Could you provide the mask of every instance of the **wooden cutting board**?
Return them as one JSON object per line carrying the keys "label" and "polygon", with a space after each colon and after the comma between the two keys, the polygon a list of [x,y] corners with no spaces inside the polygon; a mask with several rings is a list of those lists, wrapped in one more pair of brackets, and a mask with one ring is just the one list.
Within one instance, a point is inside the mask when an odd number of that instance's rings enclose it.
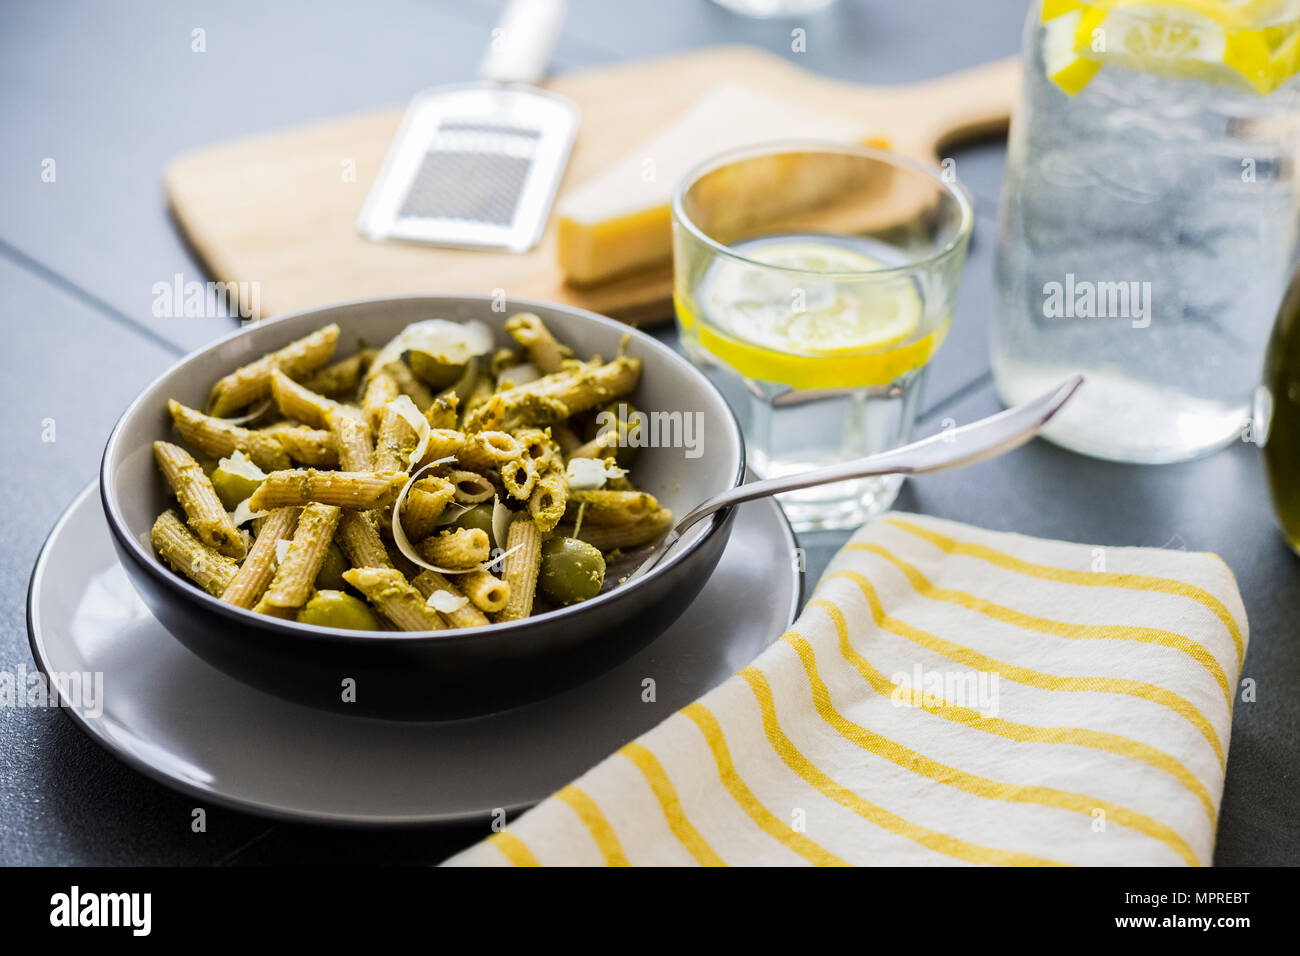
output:
{"label": "wooden cutting board", "polygon": [[[358,298],[409,293],[482,293],[565,303],[636,322],[668,317],[671,309],[669,268],[651,270],[585,289],[568,286],[556,265],[554,217],[540,245],[523,255],[371,242],[356,232],[355,220],[403,113],[401,106],[211,147],[180,155],[165,170],[165,190],[176,220],[215,280],[257,283],[262,317]],[[813,105],[819,110],[859,116],[896,150],[933,162],[955,141],[1004,129],[1019,88],[1019,65],[1013,58],[915,85],[866,86],[820,77],[761,49],[727,46],[565,75],[549,82],[548,87],[575,100],[582,110],[582,123],[560,191],[584,183],[690,107],[708,89],[723,80]]]}

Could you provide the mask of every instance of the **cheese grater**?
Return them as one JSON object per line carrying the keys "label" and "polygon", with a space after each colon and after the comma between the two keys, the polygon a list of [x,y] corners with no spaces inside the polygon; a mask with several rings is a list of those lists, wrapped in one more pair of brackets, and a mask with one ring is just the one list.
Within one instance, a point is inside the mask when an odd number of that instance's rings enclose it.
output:
{"label": "cheese grater", "polygon": [[565,14],[566,0],[510,0],[480,69],[481,82],[435,88],[419,94],[410,104],[356,223],[360,231],[371,239],[407,241],[447,246],[527,251],[540,239],[578,127],[579,110],[571,100],[534,87],[543,75]]}

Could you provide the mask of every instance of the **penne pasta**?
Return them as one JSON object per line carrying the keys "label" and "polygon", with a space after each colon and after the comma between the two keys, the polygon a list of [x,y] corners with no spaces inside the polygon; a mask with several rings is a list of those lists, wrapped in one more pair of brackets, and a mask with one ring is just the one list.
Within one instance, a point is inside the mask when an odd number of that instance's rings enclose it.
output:
{"label": "penne pasta", "polygon": [[480,528],[445,531],[420,543],[418,550],[429,563],[447,568],[460,569],[473,568],[486,562],[491,557],[491,542],[486,532]]}
{"label": "penne pasta", "polygon": [[372,431],[378,432],[385,409],[391,401],[401,394],[397,381],[387,369],[372,370],[367,379],[361,403],[362,410]]}
{"label": "penne pasta", "polygon": [[314,503],[303,508],[285,557],[279,564],[262,599],[266,604],[282,608],[297,608],[302,606],[310,595],[340,519],[340,509],[333,506]]}
{"label": "penne pasta", "polygon": [[222,600],[240,607],[253,608],[263,595],[274,575],[277,562],[277,541],[291,539],[297,524],[300,508],[287,507],[273,511],[262,523],[257,533],[254,543],[236,573],[220,595]]}
{"label": "penne pasta", "polygon": [[523,456],[523,449],[519,442],[512,436],[504,432],[496,431],[484,431],[475,434],[465,442],[456,454],[457,463],[469,469],[486,469]]}
{"label": "penne pasta", "polygon": [[385,472],[407,471],[410,466],[409,459],[419,440],[415,430],[402,413],[396,403],[391,403],[385,407],[380,419],[380,425],[377,433],[374,460],[375,470]]}
{"label": "penne pasta", "polygon": [[557,534],[568,537],[576,537],[592,545],[603,552],[636,547],[653,542],[671,528],[674,516],[670,510],[661,508],[636,522],[612,525],[602,525],[588,522],[585,517],[575,535],[575,526],[571,523],[562,523],[555,528]]}
{"label": "penne pasta", "polygon": [[464,429],[467,436],[479,431],[499,431],[505,427],[505,406],[500,394],[492,394],[480,401],[476,401],[472,398],[467,407]]}
{"label": "penne pasta", "polygon": [[338,325],[330,324],[315,332],[232,372],[218,381],[213,388],[208,403],[210,414],[216,417],[226,416],[268,396],[271,388],[271,373],[278,369],[294,379],[302,378],[326,364],[333,355],[339,333]]}
{"label": "penne pasta", "polygon": [[474,571],[457,577],[457,583],[461,590],[480,611],[491,614],[500,610],[505,606],[509,596],[509,585],[488,571]]}
{"label": "penne pasta", "polygon": [[310,390],[292,379],[280,369],[273,369],[270,374],[271,394],[279,411],[285,418],[298,421],[319,429],[328,428],[330,419],[343,406],[333,400]]}
{"label": "penne pasta", "polygon": [[537,467],[531,458],[525,456],[514,460],[504,462],[500,465],[499,472],[505,489],[510,496],[520,501],[528,501],[536,486],[538,479]]}
{"label": "penne pasta", "polygon": [[250,498],[249,507],[254,511],[269,510],[275,508],[312,502],[357,510],[368,510],[387,507],[393,503],[408,477],[403,473],[355,472],[297,469],[271,472]]}
{"label": "penne pasta", "polygon": [[151,530],[151,541],[155,550],[168,565],[214,596],[219,597],[232,580],[238,568],[237,562],[206,545],[193,535],[174,511],[168,510],[157,518]]}
{"label": "penne pasta", "polygon": [[184,449],[168,442],[156,441],[153,446],[155,460],[185,513],[188,525],[204,544],[231,558],[243,558],[246,549],[243,537],[227,512],[210,480],[200,464]]}
{"label": "penne pasta", "polygon": [[427,603],[424,595],[409,583],[405,576],[399,571],[391,568],[353,568],[344,572],[343,576],[348,583],[363,593],[377,611],[403,631],[441,630],[446,628],[446,624],[436,610]]}
{"label": "penne pasta", "polygon": [[338,445],[331,431],[311,427],[306,425],[296,425],[288,423],[278,423],[260,430],[265,434],[272,436],[279,442],[292,460],[312,467],[333,468],[339,465]]}
{"label": "penne pasta", "polygon": [[466,442],[466,436],[461,432],[449,429],[436,428],[430,430],[427,448],[418,465],[422,466],[446,458],[457,458]]}
{"label": "penne pasta", "polygon": [[209,457],[218,459],[231,456],[235,451],[241,451],[261,469],[271,471],[289,467],[290,459],[282,443],[273,435],[231,424],[188,407],[171,399],[167,405],[175,427],[183,442]]}
{"label": "penne pasta", "polygon": [[532,611],[541,559],[541,531],[531,519],[526,517],[513,520],[508,533],[502,578],[509,587],[509,593],[506,604],[498,614],[497,621],[519,620],[528,617]]}
{"label": "penne pasta", "polygon": [[563,472],[553,471],[545,474],[538,479],[528,501],[529,514],[543,532],[551,532],[565,515],[569,491],[567,480]]}
{"label": "penne pasta", "polygon": [[[622,356],[602,365],[586,364],[575,370],[559,372],[501,393],[499,397],[504,406],[506,423],[512,427],[549,424],[555,420],[589,410],[631,391],[636,385],[640,375],[641,363],[639,359]],[[476,409],[465,423],[470,430],[478,430],[478,422],[482,409]]]}
{"label": "penne pasta", "polygon": [[334,438],[340,468],[345,471],[373,471],[373,446],[371,429],[364,416],[344,415],[335,415],[330,422],[330,431]]}
{"label": "penne pasta", "polygon": [[411,541],[418,541],[427,537],[434,532],[447,504],[454,499],[455,487],[444,478],[430,476],[418,480],[411,487],[403,504],[401,519],[403,529]]}
{"label": "penne pasta", "polygon": [[368,513],[348,510],[343,510],[336,534],[336,539],[342,551],[353,567],[363,568],[367,567],[390,568],[394,566],[374,521]]}
{"label": "penne pasta", "polygon": [[527,351],[530,363],[544,376],[561,371],[563,361],[572,356],[571,350],[559,343],[545,326],[540,318],[535,313],[520,313],[508,319],[505,324],[506,331]]}
{"label": "penne pasta", "polygon": [[583,505],[583,522],[597,525],[618,525],[635,524],[661,510],[658,500],[648,493],[635,491],[595,490],[570,491],[565,514],[566,518],[574,519],[579,505]]}
{"label": "penne pasta", "polygon": [[551,435],[551,429],[524,428],[514,431],[514,436],[523,448],[524,455],[533,461],[539,475],[551,470],[565,471],[564,458],[560,446]]}
{"label": "penne pasta", "polygon": [[488,478],[476,472],[458,469],[447,472],[447,479],[454,486],[454,497],[457,502],[465,504],[474,504],[487,501],[496,495],[496,488]]}
{"label": "penne pasta", "polygon": [[[468,597],[455,585],[440,573],[426,569],[414,577],[411,582],[426,599],[427,603],[437,611],[451,628],[463,628],[485,626],[491,623],[484,613],[470,601]],[[439,591],[446,597],[433,598]]]}

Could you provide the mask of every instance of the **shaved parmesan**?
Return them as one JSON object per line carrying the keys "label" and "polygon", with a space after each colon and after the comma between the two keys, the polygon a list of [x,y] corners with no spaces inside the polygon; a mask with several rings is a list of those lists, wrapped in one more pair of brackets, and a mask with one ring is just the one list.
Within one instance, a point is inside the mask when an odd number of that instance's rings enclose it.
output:
{"label": "shaved parmesan", "polygon": [[230,513],[231,520],[237,526],[241,525],[251,520],[269,515],[270,511],[260,511],[256,512],[252,511],[249,505],[251,496],[238,504],[233,512]]}
{"label": "shaved parmesan", "polygon": [[420,412],[408,395],[401,395],[387,403],[387,407],[399,414],[410,426],[417,436],[417,444],[408,457],[407,464],[410,468],[421,460],[428,448],[431,432],[430,426],[426,418]]}
{"label": "shaved parmesan", "polygon": [[291,539],[280,538],[275,541],[275,552],[277,565],[283,564],[292,543]]}
{"label": "shaved parmesan", "polygon": [[570,490],[595,490],[603,487],[607,480],[622,477],[627,471],[602,459],[586,458],[571,458],[566,469],[566,477]]}
{"label": "shaved parmesan", "polygon": [[505,547],[507,542],[509,526],[513,518],[513,514],[501,501],[499,495],[494,498],[491,526],[494,543],[497,547]]}
{"label": "shaved parmesan", "polygon": [[493,333],[485,324],[475,321],[460,323],[439,319],[432,319],[410,324],[383,347],[373,361],[370,368],[373,373],[402,358],[407,351],[420,351],[439,357],[448,364],[459,365],[467,363],[471,358],[491,351],[494,345]]}
{"label": "shaved parmesan", "polygon": [[428,596],[426,603],[438,611],[444,613],[454,613],[469,603],[469,598],[463,595],[458,597],[446,590],[436,590]]}
{"label": "shaved parmesan", "polygon": [[231,418],[224,418],[219,420],[226,424],[239,426],[255,420],[259,418],[268,411],[274,401],[270,398],[268,398],[253,410],[242,416]]}
{"label": "shaved parmesan", "polygon": [[269,476],[255,464],[240,450],[235,450],[231,456],[219,460],[218,467],[222,471],[259,482],[264,480]]}

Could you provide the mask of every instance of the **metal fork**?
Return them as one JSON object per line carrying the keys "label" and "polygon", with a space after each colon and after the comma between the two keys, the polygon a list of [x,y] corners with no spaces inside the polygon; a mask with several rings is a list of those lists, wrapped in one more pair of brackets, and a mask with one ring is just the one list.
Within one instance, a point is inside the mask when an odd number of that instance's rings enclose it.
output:
{"label": "metal fork", "polygon": [[650,571],[691,526],[723,508],[771,495],[852,479],[896,474],[911,475],[930,473],[977,463],[1015,449],[1029,440],[1052,418],[1083,383],[1082,375],[1075,375],[1050,392],[1030,401],[977,421],[888,451],[847,462],[799,473],[742,484],[707,500],[681,518],[659,546],[626,580],[635,580]]}

